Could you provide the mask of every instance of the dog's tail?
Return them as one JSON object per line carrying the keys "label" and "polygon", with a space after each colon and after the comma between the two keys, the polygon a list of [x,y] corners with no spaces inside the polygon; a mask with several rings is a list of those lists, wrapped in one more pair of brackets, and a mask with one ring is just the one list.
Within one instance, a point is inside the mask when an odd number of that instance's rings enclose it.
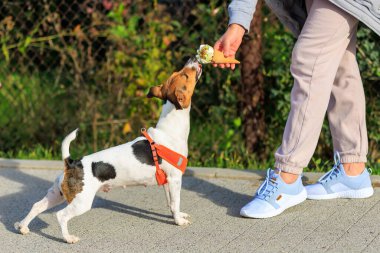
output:
{"label": "dog's tail", "polygon": [[62,152],[62,159],[64,160],[70,157],[69,146],[70,148],[70,143],[76,138],[78,130],[78,128],[76,129],[68,135],[65,138],[62,143],[62,148],[61,146]]}

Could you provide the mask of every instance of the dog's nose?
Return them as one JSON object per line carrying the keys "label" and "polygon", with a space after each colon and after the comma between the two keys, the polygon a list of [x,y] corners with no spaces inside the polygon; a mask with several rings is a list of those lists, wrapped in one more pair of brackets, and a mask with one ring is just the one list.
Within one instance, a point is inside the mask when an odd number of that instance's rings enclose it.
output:
{"label": "dog's nose", "polygon": [[185,65],[190,65],[191,64],[198,63],[197,59],[195,58],[197,57],[193,57],[189,58],[189,59]]}
{"label": "dog's nose", "polygon": [[197,75],[196,76],[196,80],[197,82],[200,77],[202,72],[202,64],[200,64],[196,58],[197,57],[191,57],[187,62],[185,65],[186,68],[191,68],[195,70],[196,70]]}

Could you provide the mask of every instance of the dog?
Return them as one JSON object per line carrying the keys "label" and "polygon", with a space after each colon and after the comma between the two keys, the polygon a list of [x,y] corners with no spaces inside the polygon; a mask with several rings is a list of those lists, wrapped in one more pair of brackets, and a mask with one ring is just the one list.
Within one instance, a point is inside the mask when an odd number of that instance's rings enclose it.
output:
{"label": "dog", "polygon": [[[139,137],[130,142],[94,153],[77,160],[71,159],[69,151],[70,143],[76,138],[77,129],[66,137],[62,143],[62,157],[64,161],[64,172],[58,176],[44,198],[34,204],[31,210],[23,220],[15,224],[16,229],[22,234],[27,234],[29,230],[28,225],[34,218],[42,212],[66,201],[68,205],[56,214],[64,240],[68,243],[75,243],[79,241],[78,237],[70,234],[67,225],[69,220],[90,210],[96,193],[100,190],[107,191],[114,187],[138,185],[157,185],[156,175],[156,168],[150,144],[145,137]],[[188,147],[187,143],[190,129],[190,117],[191,99],[196,85],[202,73],[202,67],[195,58],[191,58],[180,71],[173,73],[165,83],[150,88],[147,98],[156,97],[166,101],[163,106],[157,125],[148,129],[147,132],[154,142],[165,146],[187,158],[188,152]],[[158,162],[161,169],[165,172],[167,182],[164,186],[167,202],[176,224],[181,226],[190,224],[188,219],[189,215],[180,211],[180,193],[182,181],[182,172],[171,164],[159,157]]]}

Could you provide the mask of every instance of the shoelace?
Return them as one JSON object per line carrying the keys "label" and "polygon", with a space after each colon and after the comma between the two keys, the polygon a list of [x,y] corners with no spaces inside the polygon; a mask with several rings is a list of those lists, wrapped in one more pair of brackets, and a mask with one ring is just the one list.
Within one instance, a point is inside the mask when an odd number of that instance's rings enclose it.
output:
{"label": "shoelace", "polygon": [[338,177],[341,174],[340,165],[341,164],[340,155],[338,151],[336,151],[334,155],[334,161],[335,163],[332,169],[321,177],[318,181],[318,182],[323,183],[325,183],[329,181],[334,178]]}
{"label": "shoelace", "polygon": [[267,171],[266,178],[257,191],[256,195],[260,198],[265,199],[269,198],[275,191],[277,188],[278,183],[272,180],[271,179],[274,172],[274,171],[269,168]]}

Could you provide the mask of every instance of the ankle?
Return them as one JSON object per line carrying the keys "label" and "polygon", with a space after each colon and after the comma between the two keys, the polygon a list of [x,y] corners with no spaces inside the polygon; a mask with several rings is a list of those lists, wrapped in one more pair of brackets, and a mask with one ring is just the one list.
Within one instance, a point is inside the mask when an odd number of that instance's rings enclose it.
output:
{"label": "ankle", "polygon": [[276,173],[279,173],[280,171],[280,176],[283,181],[287,184],[292,184],[297,180],[299,176],[298,174],[294,174],[278,170],[279,169],[276,169]]}
{"label": "ankle", "polygon": [[346,174],[346,175],[351,176],[357,176],[361,174],[364,171],[365,167],[365,163],[344,163],[343,166],[344,170]]}

